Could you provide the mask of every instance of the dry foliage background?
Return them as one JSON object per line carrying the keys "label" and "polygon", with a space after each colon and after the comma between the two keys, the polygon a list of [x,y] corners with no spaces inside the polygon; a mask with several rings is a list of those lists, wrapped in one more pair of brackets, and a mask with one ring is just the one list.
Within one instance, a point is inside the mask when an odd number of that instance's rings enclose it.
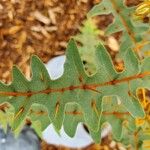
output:
{"label": "dry foliage background", "polygon": [[40,1],[34,0],[1,0],[0,3],[0,78],[5,82],[10,81],[10,71],[13,65],[13,64],[17,64],[29,78],[29,60],[31,55],[34,54],[38,55],[43,61],[43,62],[47,62],[52,57],[63,54],[66,47],[68,41],[71,36],[76,34],[80,25],[85,18],[85,16],[89,9],[96,3],[100,0],[68,0],[70,1],[62,0],[38,0]]}

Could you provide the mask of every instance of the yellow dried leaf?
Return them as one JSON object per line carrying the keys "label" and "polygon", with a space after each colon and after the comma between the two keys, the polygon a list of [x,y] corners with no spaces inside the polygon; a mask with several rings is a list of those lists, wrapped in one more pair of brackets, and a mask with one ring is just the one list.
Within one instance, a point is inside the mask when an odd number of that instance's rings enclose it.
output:
{"label": "yellow dried leaf", "polygon": [[15,34],[19,31],[21,30],[22,26],[14,26],[10,28],[9,27],[8,33],[11,34]]}

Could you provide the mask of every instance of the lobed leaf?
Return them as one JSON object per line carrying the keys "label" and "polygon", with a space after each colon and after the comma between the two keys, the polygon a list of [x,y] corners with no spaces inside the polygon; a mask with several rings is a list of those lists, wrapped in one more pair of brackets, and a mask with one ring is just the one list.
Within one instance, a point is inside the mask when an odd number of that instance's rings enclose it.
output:
{"label": "lobed leaf", "polygon": [[[114,16],[114,20],[113,21],[106,29],[105,33],[108,35],[121,31],[123,32],[122,40],[123,45],[121,45],[120,49],[126,50],[127,47],[134,47],[135,50],[139,52],[139,48],[137,47],[137,43],[141,42],[146,31],[149,30],[149,25],[147,24],[142,23],[138,21],[135,21],[133,17],[132,17],[135,11],[136,7],[127,7],[125,3],[125,0],[119,0],[121,1],[115,0],[102,0],[99,4],[92,8],[92,10],[88,13],[88,17],[91,17],[99,15],[104,15],[111,14]],[[124,39],[126,39],[126,43],[123,43]]]}
{"label": "lobed leaf", "polygon": [[[124,58],[126,67],[124,71],[120,73],[115,70],[110,57],[107,51],[103,45],[99,45],[96,52],[97,62],[97,73],[92,76],[88,76],[84,71],[82,62],[79,56],[76,45],[72,39],[69,43],[66,54],[67,58],[64,66],[65,70],[63,75],[59,78],[55,80],[51,80],[43,63],[35,56],[32,57],[31,65],[32,69],[32,77],[29,82],[16,67],[13,70],[13,80],[11,84],[7,85],[3,83],[0,83],[0,104],[8,103],[14,107],[13,130],[16,130],[26,118],[30,118],[32,122],[39,120],[38,127],[41,123],[41,130],[45,129],[48,124],[52,123],[57,131],[59,131],[63,125],[68,135],[73,136],[75,132],[77,124],[80,122],[84,122],[87,126],[94,139],[98,141],[99,132],[103,123],[108,121],[112,126],[114,132],[114,136],[118,139],[121,138],[121,125],[124,119],[128,120],[128,118],[118,119],[115,115],[104,117],[103,111],[107,114],[116,110],[118,112],[126,110],[129,115],[130,113],[132,118],[141,117],[145,115],[136,94],[137,89],[143,87],[150,88],[149,84],[150,72],[150,63],[149,58],[145,59],[142,64],[138,63],[138,60],[131,50],[127,49],[123,57]],[[35,104],[45,108],[42,110],[47,112],[43,119],[36,116],[38,114],[30,113],[32,109],[40,109],[39,107],[35,107]],[[109,102],[104,101],[105,97],[109,99],[115,99]],[[82,117],[77,115],[79,110],[82,114]],[[120,104],[121,105],[116,105],[116,98]],[[47,117],[47,120],[44,124],[44,121]],[[72,124],[68,124],[70,120]],[[133,63],[129,65],[130,61]],[[72,109],[71,115],[69,113]],[[106,103],[108,107],[105,107]]]}

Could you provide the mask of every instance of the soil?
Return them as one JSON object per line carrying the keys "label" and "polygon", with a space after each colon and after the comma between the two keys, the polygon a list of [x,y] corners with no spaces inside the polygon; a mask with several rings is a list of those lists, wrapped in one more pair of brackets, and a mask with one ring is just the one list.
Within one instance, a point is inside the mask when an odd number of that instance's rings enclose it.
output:
{"label": "soil", "polygon": [[93,144],[89,145],[86,147],[78,149],[69,148],[61,146],[52,145],[48,145],[47,143],[43,141],[41,144],[42,148],[42,150],[127,150],[125,149],[124,149],[120,143],[116,143],[115,141],[112,141],[112,139],[110,135],[106,137],[107,138],[102,139],[101,145],[99,144]]}

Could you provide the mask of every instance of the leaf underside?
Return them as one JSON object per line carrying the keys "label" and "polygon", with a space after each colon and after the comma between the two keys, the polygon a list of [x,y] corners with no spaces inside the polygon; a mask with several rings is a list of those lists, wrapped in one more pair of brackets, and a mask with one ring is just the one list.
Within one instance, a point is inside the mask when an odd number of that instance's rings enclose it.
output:
{"label": "leaf underside", "polygon": [[31,61],[32,77],[30,81],[26,79],[17,67],[13,67],[13,80],[11,84],[7,85],[1,82],[0,85],[0,104],[9,103],[14,109],[14,115],[12,127],[15,132],[25,119],[30,118],[31,122],[39,121],[41,123],[40,127],[43,131],[51,122],[57,131],[59,131],[63,125],[65,130],[70,137],[74,136],[77,126],[79,122],[84,122],[87,126],[94,139],[98,141],[100,137],[99,132],[103,123],[107,122],[112,125],[115,139],[121,139],[122,129],[121,125],[125,121],[131,121],[131,118],[140,117],[144,117],[144,112],[136,95],[138,88],[150,88],[150,58],[147,58],[140,63],[134,54],[130,49],[127,50],[125,55],[128,59],[128,61],[124,61],[126,67],[124,71],[120,73],[116,72],[109,55],[103,45],[98,45],[96,54],[97,62],[97,73],[92,76],[88,76],[85,72],[82,65],[75,42],[71,40],[68,45],[66,54],[67,58],[64,67],[64,74],[59,79],[51,80],[45,67],[41,61],[35,56],[33,56]]}

